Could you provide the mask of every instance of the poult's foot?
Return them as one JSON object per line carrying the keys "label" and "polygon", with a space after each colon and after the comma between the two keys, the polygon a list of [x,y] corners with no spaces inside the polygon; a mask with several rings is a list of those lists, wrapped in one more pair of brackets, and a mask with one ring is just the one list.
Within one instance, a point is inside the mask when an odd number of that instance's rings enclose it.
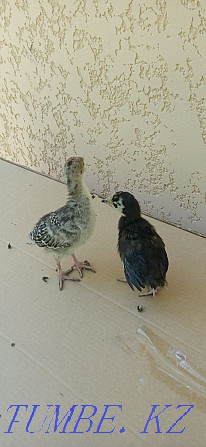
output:
{"label": "poult's foot", "polygon": [[151,288],[148,292],[144,292],[139,294],[140,297],[145,296],[153,295],[154,298],[157,291],[155,288]]}
{"label": "poult's foot", "polygon": [[64,280],[68,280],[80,282],[80,279],[71,277],[68,277],[65,273],[67,272],[63,272],[63,274],[59,276],[59,290],[61,291],[63,287],[63,284]]}
{"label": "poult's foot", "polygon": [[61,265],[59,261],[57,264],[57,265],[59,273],[59,290],[61,291],[63,287],[63,284],[64,280],[68,280],[75,281],[79,282],[80,280],[80,279],[66,276],[73,271],[73,268],[71,268],[67,271],[66,272],[62,271]]}
{"label": "poult's foot", "polygon": [[84,269],[92,271],[94,274],[95,272],[95,271],[93,267],[91,267],[89,261],[79,262],[75,255],[72,255],[72,256],[74,260],[74,264],[71,268],[72,270],[76,269],[78,272],[81,278],[83,277],[83,273],[82,270]]}

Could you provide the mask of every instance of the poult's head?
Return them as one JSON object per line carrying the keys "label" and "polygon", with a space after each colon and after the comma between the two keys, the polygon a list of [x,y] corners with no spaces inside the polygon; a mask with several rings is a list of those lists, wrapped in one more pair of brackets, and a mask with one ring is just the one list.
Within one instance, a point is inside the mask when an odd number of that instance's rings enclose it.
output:
{"label": "poult's head", "polygon": [[140,217],[140,207],[138,202],[133,195],[128,192],[118,191],[120,192],[115,193],[114,195],[102,200],[103,203],[106,203],[118,211],[125,216],[131,216]]}
{"label": "poult's head", "polygon": [[83,175],[85,170],[84,165],[84,158],[82,157],[71,157],[66,161],[65,166],[65,173],[68,179],[69,178],[74,177],[78,177]]}

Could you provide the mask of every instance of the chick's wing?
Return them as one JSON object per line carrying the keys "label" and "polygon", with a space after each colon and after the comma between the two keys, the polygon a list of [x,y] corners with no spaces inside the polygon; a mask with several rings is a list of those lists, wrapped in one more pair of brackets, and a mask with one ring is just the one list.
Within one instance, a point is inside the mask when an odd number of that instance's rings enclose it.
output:
{"label": "chick's wing", "polygon": [[128,229],[122,232],[119,238],[119,251],[123,264],[125,276],[128,283],[133,291],[135,286],[140,292],[145,286],[145,278],[147,274],[147,265],[145,259],[143,242],[137,233]]}

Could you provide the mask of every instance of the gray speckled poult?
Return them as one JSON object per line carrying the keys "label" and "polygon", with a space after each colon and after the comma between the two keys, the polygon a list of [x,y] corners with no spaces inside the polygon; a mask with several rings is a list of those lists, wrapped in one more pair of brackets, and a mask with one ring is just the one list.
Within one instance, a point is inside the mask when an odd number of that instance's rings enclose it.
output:
{"label": "gray speckled poult", "polygon": [[[59,288],[62,289],[64,280],[80,280],[67,276],[72,270],[77,269],[81,277],[83,276],[82,271],[84,269],[95,270],[86,262],[79,262],[74,253],[77,248],[84,244],[91,235],[94,229],[96,217],[92,205],[92,199],[89,191],[83,180],[84,168],[84,159],[81,157],[72,157],[65,163],[65,170],[69,195],[69,199],[65,205],[55,211],[45,215],[40,219],[29,234],[30,241],[36,244],[40,247],[44,247],[47,251],[51,252],[56,260],[59,273]],[[61,267],[60,260],[64,255],[71,255],[74,260],[74,264],[68,271],[63,272]]]}

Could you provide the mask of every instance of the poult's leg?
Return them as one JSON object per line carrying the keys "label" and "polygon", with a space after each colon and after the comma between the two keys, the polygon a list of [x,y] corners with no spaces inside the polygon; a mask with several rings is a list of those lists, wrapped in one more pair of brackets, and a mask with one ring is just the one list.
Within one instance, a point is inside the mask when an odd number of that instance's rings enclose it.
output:
{"label": "poult's leg", "polygon": [[76,254],[72,254],[72,257],[74,261],[74,265],[70,268],[73,270],[73,269],[77,269],[77,271],[78,271],[81,278],[83,277],[83,275],[82,270],[84,269],[91,270],[94,274],[95,272],[95,270],[90,265],[88,261],[80,262],[78,260],[75,255]]}
{"label": "poult's leg", "polygon": [[155,288],[151,288],[148,292],[144,292],[139,294],[140,298],[142,296],[146,296],[153,295],[154,298],[157,291]]}
{"label": "poult's leg", "polygon": [[70,270],[66,271],[67,272],[62,271],[62,268],[59,260],[57,263],[57,266],[59,274],[59,289],[62,290],[63,286],[63,281],[66,280],[76,281],[80,281],[81,280],[72,277],[68,277],[67,275],[74,270],[73,269],[72,267]]}

